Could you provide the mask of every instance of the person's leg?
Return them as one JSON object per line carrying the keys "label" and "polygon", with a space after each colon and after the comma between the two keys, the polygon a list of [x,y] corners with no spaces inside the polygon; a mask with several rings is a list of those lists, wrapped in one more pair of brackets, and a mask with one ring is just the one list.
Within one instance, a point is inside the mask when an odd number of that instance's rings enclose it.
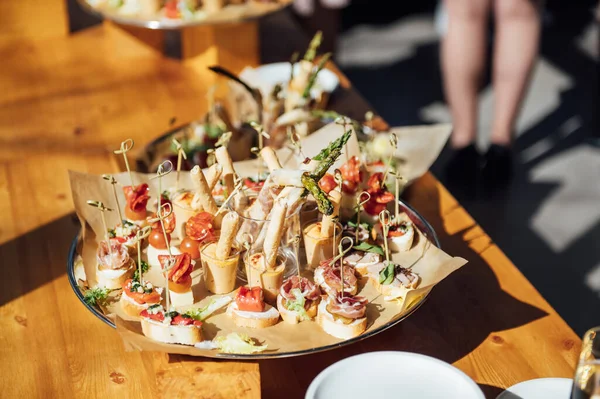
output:
{"label": "person's leg", "polygon": [[515,122],[527,87],[532,68],[537,56],[541,25],[541,18],[539,2],[535,0],[495,0],[494,4],[495,26],[495,41],[493,62],[494,110],[494,118],[492,130],[491,143],[503,146],[510,146],[512,142]]}
{"label": "person's leg", "polygon": [[447,29],[441,44],[441,62],[446,99],[450,107],[453,125],[451,144],[454,149],[463,148],[473,143],[477,132],[477,124],[478,94],[485,65],[488,16],[491,8],[491,0],[445,0],[444,4],[446,9],[448,22]]}

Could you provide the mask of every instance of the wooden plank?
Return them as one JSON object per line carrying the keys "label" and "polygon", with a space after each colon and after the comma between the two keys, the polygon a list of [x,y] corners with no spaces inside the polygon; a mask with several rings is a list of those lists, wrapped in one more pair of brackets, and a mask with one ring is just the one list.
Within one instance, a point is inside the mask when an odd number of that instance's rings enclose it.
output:
{"label": "wooden plank", "polygon": [[19,1],[0,1],[0,44],[7,42],[15,41],[42,40],[50,38],[63,37],[67,35],[69,30],[67,9],[65,0],[44,0],[43,4],[37,0],[21,0]]}

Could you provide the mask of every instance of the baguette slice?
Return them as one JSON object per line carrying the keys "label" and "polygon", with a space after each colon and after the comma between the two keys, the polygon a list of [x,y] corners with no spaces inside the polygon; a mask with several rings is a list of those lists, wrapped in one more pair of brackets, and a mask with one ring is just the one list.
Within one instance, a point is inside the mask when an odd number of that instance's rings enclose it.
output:
{"label": "baguette slice", "polygon": [[226,314],[233,319],[234,323],[239,327],[256,328],[266,328],[275,325],[279,320],[280,315],[277,309],[268,304],[265,304],[265,308],[263,312],[251,312],[238,310],[237,302],[233,301],[227,308]]}
{"label": "baguette slice", "polygon": [[148,309],[148,306],[155,305],[150,303],[140,304],[126,294],[125,290],[124,290],[119,301],[121,307],[124,312],[128,315],[134,317],[140,317],[140,313],[144,310]]}
{"label": "baguette slice", "polygon": [[344,339],[348,339],[356,337],[362,334],[366,330],[367,324],[367,317],[364,317],[356,319],[350,324],[344,324],[335,320],[332,314],[326,308],[329,298],[322,300],[318,307],[317,322],[325,332],[337,338]]}
{"label": "baguette slice", "polygon": [[175,325],[169,325],[146,318],[142,318],[141,322],[142,330],[145,336],[156,341],[167,343],[189,345],[194,345],[202,341],[202,330],[200,326],[188,325],[189,326]]}
{"label": "baguette slice", "polygon": [[[302,321],[302,316],[298,312],[287,309],[283,304],[283,298],[280,293],[277,297],[277,308],[282,318],[286,323],[293,324],[297,324]],[[319,300],[315,300],[317,301],[312,301],[311,305],[307,311],[306,309],[306,313],[310,320],[314,319],[317,316]]]}
{"label": "baguette slice", "polygon": [[108,269],[102,270],[97,267],[96,273],[96,277],[98,286],[104,287],[110,289],[118,289],[122,287],[126,280],[132,278],[134,271],[133,263],[132,260],[127,268],[118,269],[114,270],[112,269]]}

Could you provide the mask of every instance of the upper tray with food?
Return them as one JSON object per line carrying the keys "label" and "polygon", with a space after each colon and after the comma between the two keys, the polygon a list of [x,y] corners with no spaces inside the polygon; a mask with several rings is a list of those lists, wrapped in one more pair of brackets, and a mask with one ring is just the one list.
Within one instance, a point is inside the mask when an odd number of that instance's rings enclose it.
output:
{"label": "upper tray with food", "polygon": [[259,17],[278,10],[290,4],[292,0],[151,0],[78,0],[84,9],[121,24],[156,29],[179,29],[191,26],[238,22]]}

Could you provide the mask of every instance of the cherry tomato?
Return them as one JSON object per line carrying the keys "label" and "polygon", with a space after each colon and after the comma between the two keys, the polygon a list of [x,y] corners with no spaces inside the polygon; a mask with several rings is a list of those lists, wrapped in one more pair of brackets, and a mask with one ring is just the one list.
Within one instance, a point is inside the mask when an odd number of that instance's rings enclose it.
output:
{"label": "cherry tomato", "polygon": [[194,320],[190,317],[185,317],[181,315],[178,315],[174,317],[171,322],[172,325],[184,325],[184,326],[192,324]]}
{"label": "cherry tomato", "polygon": [[192,259],[196,260],[196,259],[200,258],[199,243],[198,241],[194,240],[189,237],[185,237],[182,241],[179,248],[182,253],[186,253],[190,255]]}
{"label": "cherry tomato", "polygon": [[262,287],[254,287],[250,288],[245,286],[239,287],[238,293],[235,299],[237,305],[239,310],[244,311],[257,312],[261,312],[265,309],[265,304],[263,298]]}
{"label": "cherry tomato", "polygon": [[149,318],[152,320],[158,321],[161,322],[164,320],[164,314],[161,312],[154,314],[150,314],[145,308],[140,314],[140,316],[144,317]]}
{"label": "cherry tomato", "polygon": [[[167,242],[165,242],[165,240],[164,233],[159,229],[153,229],[150,234],[148,238],[149,244],[155,248],[158,249],[167,249]],[[170,243],[170,234],[167,234],[167,239]]]}

